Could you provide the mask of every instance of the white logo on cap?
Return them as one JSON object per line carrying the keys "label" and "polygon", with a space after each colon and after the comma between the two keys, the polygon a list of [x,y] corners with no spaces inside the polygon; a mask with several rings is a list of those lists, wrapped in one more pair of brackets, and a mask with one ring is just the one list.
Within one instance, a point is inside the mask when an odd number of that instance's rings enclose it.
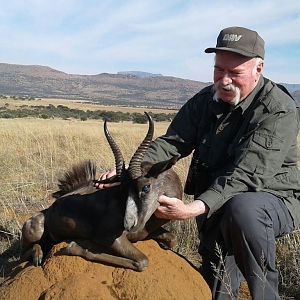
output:
{"label": "white logo on cap", "polygon": [[242,36],[243,35],[231,34],[225,34],[223,38],[223,41],[239,41]]}

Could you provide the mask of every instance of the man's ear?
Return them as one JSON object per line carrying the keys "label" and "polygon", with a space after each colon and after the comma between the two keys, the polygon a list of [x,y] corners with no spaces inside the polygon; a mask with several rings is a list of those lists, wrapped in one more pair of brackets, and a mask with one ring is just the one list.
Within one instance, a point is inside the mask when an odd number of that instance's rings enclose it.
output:
{"label": "man's ear", "polygon": [[257,66],[257,70],[259,74],[262,74],[264,67],[264,62],[263,61]]}
{"label": "man's ear", "polygon": [[257,65],[256,66],[256,70],[255,68],[256,74],[256,80],[257,82],[260,76],[261,75],[262,75],[264,67],[264,61],[262,61]]}
{"label": "man's ear", "polygon": [[173,156],[171,159],[153,164],[152,166],[147,173],[148,174],[144,177],[155,177],[155,178],[161,173],[169,169],[177,162],[180,157],[180,155],[175,155],[177,156]]}

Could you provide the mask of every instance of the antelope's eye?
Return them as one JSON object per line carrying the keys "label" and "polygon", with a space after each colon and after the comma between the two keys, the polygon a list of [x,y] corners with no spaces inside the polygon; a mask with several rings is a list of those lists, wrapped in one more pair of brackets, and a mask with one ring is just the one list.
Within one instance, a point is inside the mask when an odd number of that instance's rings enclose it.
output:
{"label": "antelope's eye", "polygon": [[150,185],[145,185],[144,187],[143,185],[142,192],[147,193],[150,191]]}

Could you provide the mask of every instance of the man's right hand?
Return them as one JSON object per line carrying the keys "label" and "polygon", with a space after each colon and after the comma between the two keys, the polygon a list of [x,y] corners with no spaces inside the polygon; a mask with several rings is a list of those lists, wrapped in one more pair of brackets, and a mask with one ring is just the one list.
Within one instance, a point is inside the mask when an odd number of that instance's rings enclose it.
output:
{"label": "man's right hand", "polygon": [[[120,184],[120,182],[116,182],[114,183],[104,183],[106,184],[100,183],[95,183],[94,185],[97,189],[101,189],[110,188],[114,186],[116,186]],[[116,175],[116,169],[114,169],[109,171],[108,171],[104,173],[100,176],[99,180],[105,180],[110,178]]]}

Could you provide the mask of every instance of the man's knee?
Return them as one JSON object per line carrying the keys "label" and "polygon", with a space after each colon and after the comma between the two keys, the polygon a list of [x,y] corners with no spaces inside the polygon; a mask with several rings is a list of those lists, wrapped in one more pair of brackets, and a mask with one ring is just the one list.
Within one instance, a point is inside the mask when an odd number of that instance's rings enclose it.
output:
{"label": "man's knee", "polygon": [[261,206],[261,201],[258,200],[257,193],[244,193],[237,195],[232,198],[225,204],[224,215],[232,217],[240,218],[249,217],[249,213],[254,214],[260,210],[262,205]]}
{"label": "man's knee", "polygon": [[268,212],[265,204],[263,198],[264,194],[252,192],[250,193],[245,193],[235,196],[227,202],[224,209],[223,222],[223,226],[228,227],[228,226],[235,230],[240,230],[245,233],[254,234],[261,226],[266,227],[264,226],[272,227],[272,220],[268,216]]}

